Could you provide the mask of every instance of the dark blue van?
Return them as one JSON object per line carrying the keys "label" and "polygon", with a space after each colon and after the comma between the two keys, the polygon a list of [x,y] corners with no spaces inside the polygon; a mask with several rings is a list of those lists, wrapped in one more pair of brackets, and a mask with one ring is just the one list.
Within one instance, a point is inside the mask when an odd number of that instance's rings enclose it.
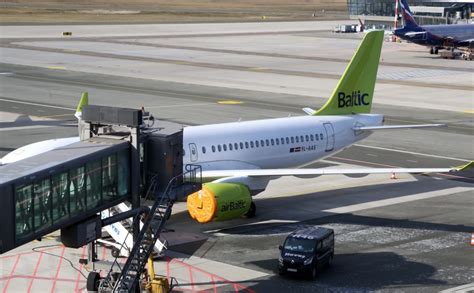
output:
{"label": "dark blue van", "polygon": [[287,236],[283,246],[279,245],[280,253],[278,264],[278,270],[280,275],[287,274],[294,274],[307,276],[312,279],[316,278],[318,270],[332,263],[334,256],[334,230],[326,228],[314,226],[296,231]]}

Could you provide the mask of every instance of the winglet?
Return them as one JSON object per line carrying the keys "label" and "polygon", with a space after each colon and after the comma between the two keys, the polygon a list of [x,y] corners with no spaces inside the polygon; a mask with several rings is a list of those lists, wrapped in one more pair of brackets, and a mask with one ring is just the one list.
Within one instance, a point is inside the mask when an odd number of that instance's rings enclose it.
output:
{"label": "winglet", "polygon": [[379,62],[384,35],[384,31],[371,31],[365,35],[356,52],[353,56],[344,73],[338,83],[331,96],[327,101],[314,115],[349,115],[357,113],[370,113],[372,105],[372,101],[376,79]]}
{"label": "winglet", "polygon": [[461,166],[456,167],[452,170],[457,171],[464,171],[466,170],[474,167],[474,161],[470,161],[469,163]]}
{"label": "winglet", "polygon": [[88,105],[88,92],[83,92],[81,96],[81,97],[80,101],[77,107],[75,115],[77,119],[80,119],[82,115],[82,110],[83,106]]}

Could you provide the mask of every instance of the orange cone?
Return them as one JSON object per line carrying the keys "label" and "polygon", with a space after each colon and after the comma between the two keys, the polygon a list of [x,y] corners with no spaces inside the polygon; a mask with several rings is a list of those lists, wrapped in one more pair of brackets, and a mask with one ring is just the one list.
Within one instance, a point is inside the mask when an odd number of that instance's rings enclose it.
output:
{"label": "orange cone", "polygon": [[390,179],[397,179],[397,178],[395,174],[395,172],[392,172]]}

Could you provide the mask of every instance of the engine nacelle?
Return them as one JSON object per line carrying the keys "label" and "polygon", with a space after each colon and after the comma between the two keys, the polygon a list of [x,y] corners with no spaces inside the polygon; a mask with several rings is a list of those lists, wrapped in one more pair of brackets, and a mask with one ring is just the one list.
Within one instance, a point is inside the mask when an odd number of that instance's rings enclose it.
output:
{"label": "engine nacelle", "polygon": [[251,197],[249,189],[244,184],[228,183],[208,183],[203,185],[202,189],[192,194],[187,197],[187,205],[188,211],[191,217],[200,223],[207,223],[213,220],[222,221],[237,218],[247,213],[251,205]]}

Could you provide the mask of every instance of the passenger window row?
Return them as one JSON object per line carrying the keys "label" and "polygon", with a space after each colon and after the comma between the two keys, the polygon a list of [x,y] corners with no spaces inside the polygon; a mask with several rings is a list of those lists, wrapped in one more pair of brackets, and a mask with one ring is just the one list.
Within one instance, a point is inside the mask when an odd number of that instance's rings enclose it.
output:
{"label": "passenger window row", "polygon": [[[317,141],[321,140],[321,142],[324,138],[323,133],[286,137],[266,139],[252,141],[238,142],[225,144],[213,145],[211,147],[212,152],[220,152],[249,149],[250,148],[256,148],[274,146],[304,142]],[[206,152],[206,148],[204,145],[202,148],[202,153],[205,154]]]}

